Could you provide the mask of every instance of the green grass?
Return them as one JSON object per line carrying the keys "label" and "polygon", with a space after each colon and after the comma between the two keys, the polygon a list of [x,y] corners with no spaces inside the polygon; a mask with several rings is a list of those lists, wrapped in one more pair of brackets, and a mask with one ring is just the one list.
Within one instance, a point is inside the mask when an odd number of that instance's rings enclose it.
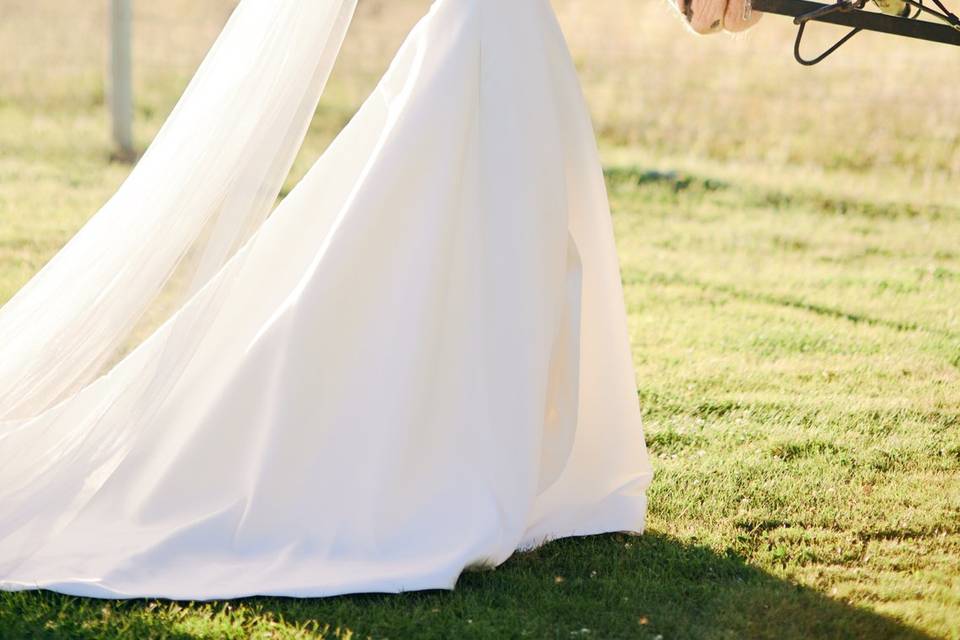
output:
{"label": "green grass", "polygon": [[616,535],[558,542],[516,557],[498,570],[465,574],[455,592],[313,600],[252,599],[229,603],[104,602],[37,593],[0,595],[0,637],[141,637],[570,638],[903,638],[960,637],[960,324],[954,304],[960,294],[960,258],[952,241],[960,235],[960,211],[948,208],[897,209],[888,203],[848,199],[798,188],[773,191],[741,181],[621,166],[608,169],[648,440],[658,474],[650,494],[650,533],[639,538]]}
{"label": "green grass", "polygon": [[[0,594],[0,638],[412,638],[960,638],[960,199],[960,91],[931,73],[908,73],[907,66],[942,68],[948,49],[863,37],[851,54],[815,71],[790,67],[787,27],[768,18],[752,40],[689,40],[655,3],[610,0],[606,13],[585,0],[557,0],[603,141],[647,437],[657,474],[650,495],[649,531],[644,537],[610,536],[556,542],[492,570],[465,573],[455,592],[301,600],[263,598],[200,604],[153,601],[107,602],[42,593]],[[129,168],[108,162],[100,73],[102,43],[70,27],[80,20],[102,28],[103,8],[78,0],[0,0],[0,52],[0,88],[0,302],[14,293],[117,187]],[[146,144],[228,9],[228,0],[171,0],[169,6],[138,4],[138,138]],[[368,90],[400,36],[426,0],[367,1],[291,181],[303,171]]]}

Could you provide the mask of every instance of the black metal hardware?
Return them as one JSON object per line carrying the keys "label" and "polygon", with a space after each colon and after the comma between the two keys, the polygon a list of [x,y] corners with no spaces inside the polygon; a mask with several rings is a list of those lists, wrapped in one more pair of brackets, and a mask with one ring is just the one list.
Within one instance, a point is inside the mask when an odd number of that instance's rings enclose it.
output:
{"label": "black metal hardware", "polygon": [[[960,46],[960,18],[946,7],[941,0],[931,0],[938,9],[925,6],[923,0],[902,0],[916,11],[906,18],[864,9],[869,0],[837,0],[832,4],[824,4],[807,0],[752,0],[752,8],[760,11],[793,17],[798,29],[794,50],[795,59],[803,65],[812,66],[827,58],[860,31],[872,31]],[[807,24],[813,21],[851,27],[851,31],[824,52],[813,58],[805,58],[800,50]],[[940,22],[918,19],[921,15],[935,18]]]}

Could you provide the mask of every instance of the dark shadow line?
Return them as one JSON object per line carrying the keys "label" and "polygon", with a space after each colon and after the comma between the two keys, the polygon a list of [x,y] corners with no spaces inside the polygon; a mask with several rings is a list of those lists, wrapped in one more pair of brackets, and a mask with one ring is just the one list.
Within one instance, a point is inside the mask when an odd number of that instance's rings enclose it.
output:
{"label": "dark shadow line", "polygon": [[[806,311],[824,317],[848,321],[854,324],[885,327],[900,332],[924,332],[953,339],[960,339],[960,334],[943,329],[921,325],[914,322],[907,322],[874,317],[789,297],[762,292],[752,292],[737,288],[731,285],[709,283],[704,281],[675,274],[667,276],[650,273],[649,277],[625,278],[625,283],[632,284],[654,283],[659,284],[676,284],[700,289],[705,292],[722,293],[738,299]],[[960,367],[960,356],[954,366]]]}

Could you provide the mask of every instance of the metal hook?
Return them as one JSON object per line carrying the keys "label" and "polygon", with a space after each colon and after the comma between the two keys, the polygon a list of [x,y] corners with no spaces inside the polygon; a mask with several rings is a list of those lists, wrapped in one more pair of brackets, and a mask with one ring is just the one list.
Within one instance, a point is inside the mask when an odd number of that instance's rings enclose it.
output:
{"label": "metal hook", "polygon": [[848,12],[862,8],[866,4],[866,0],[837,0],[834,4],[822,6],[814,10],[794,18],[794,24],[799,25],[794,47],[794,56],[797,62],[805,66],[813,66],[823,61],[863,29],[858,27],[854,28],[843,37],[817,57],[810,59],[804,58],[800,50],[806,26],[808,22],[836,12]]}
{"label": "metal hook", "polygon": [[[753,9],[791,17],[798,28],[794,51],[794,56],[799,63],[808,66],[819,63],[848,41],[854,34],[862,30],[896,35],[928,41],[960,46],[960,18],[945,7],[946,0],[928,0],[933,6],[923,7],[927,0],[901,0],[917,10],[910,15],[901,17],[882,12],[868,11],[863,9],[870,0],[834,0],[830,5],[810,0],[750,0]],[[807,21],[820,21],[854,29],[826,51],[815,58],[805,58],[801,51]],[[934,20],[915,19],[924,14],[938,19]]]}
{"label": "metal hook", "polygon": [[804,58],[801,53],[801,44],[807,23],[807,21],[802,21],[799,25],[794,47],[794,56],[797,62],[805,66],[813,66],[821,62],[835,52],[855,35],[861,31],[861,28],[854,28],[843,37],[817,57],[810,59]]}

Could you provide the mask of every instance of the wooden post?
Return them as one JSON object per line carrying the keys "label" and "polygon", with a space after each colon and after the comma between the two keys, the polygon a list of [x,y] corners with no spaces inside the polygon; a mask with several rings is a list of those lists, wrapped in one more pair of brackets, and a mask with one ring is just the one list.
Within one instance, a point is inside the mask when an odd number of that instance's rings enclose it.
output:
{"label": "wooden post", "polygon": [[132,127],[133,113],[131,36],[132,28],[132,0],[110,0],[111,5],[110,60],[110,83],[108,91],[112,122],[112,134],[115,147],[114,156],[123,161],[132,162],[136,156],[133,143]]}

